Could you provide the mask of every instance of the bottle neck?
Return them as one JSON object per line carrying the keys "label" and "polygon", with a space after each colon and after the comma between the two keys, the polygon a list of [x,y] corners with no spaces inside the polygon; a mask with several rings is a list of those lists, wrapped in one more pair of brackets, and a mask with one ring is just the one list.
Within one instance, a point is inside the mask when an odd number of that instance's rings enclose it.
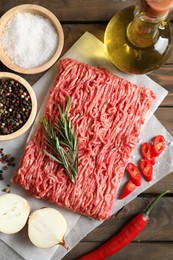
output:
{"label": "bottle neck", "polygon": [[147,12],[145,12],[143,8],[145,6],[141,4],[138,4],[135,9],[134,13],[134,17],[130,24],[128,25],[127,30],[127,37],[130,42],[135,46],[140,47],[148,47],[154,44],[157,40],[159,36],[159,28],[162,23],[167,16],[167,14],[161,17],[153,17],[149,16]]}

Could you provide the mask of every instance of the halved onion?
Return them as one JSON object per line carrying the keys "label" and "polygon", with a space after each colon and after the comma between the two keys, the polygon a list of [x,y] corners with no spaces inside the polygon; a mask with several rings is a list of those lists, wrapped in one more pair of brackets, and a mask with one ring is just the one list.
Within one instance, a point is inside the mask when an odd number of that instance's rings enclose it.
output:
{"label": "halved onion", "polygon": [[27,221],[30,211],[30,207],[29,203],[25,199],[18,195],[10,193],[0,196],[0,232],[7,234],[13,234],[19,232],[25,225]]}
{"label": "halved onion", "polygon": [[49,248],[59,244],[65,247],[66,248],[68,248],[64,240],[64,238],[67,228],[67,224],[65,219],[62,214],[58,211],[52,208],[42,208],[40,209],[35,211],[29,216],[28,227],[28,234],[31,241],[34,245],[40,248]]}

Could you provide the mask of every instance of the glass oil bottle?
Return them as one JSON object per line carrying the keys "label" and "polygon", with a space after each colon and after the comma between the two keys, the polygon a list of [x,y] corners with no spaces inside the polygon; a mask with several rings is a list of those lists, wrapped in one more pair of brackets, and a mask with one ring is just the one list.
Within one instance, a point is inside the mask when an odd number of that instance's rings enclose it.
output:
{"label": "glass oil bottle", "polygon": [[165,63],[171,53],[172,47],[172,30],[169,22],[170,16],[170,11],[173,1],[168,0],[164,1],[158,0],[137,0],[136,6],[131,6],[124,9],[115,15],[109,22],[105,32],[104,41],[108,55],[113,64],[119,69],[127,73],[140,74],[148,73],[157,69]]}

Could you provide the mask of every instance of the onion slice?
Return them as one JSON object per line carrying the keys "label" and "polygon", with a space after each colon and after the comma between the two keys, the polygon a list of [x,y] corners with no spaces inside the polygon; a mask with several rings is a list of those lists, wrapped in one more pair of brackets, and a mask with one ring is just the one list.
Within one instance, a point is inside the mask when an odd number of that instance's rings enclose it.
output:
{"label": "onion slice", "polygon": [[40,248],[50,248],[58,244],[62,245],[63,246],[67,249],[68,249],[68,247],[65,242],[64,239],[65,234],[67,230],[67,224],[65,219],[62,214],[58,211],[52,208],[42,208],[40,209],[35,211],[29,216],[28,227],[28,234],[31,241],[34,245]]}
{"label": "onion slice", "polygon": [[22,197],[18,195],[10,193],[11,194],[5,194],[1,196],[0,197],[0,232],[7,234],[13,234],[19,232],[25,225],[27,221],[30,211],[30,206],[28,202]]}

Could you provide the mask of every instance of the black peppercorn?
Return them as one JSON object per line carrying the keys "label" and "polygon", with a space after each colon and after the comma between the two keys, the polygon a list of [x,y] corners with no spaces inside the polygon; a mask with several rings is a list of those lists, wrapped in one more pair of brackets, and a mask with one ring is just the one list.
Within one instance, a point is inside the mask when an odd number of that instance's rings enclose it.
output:
{"label": "black peppercorn", "polygon": [[[14,157],[10,154],[9,153],[5,154],[4,155],[3,148],[0,148],[0,162],[2,165],[0,171],[0,181],[3,181],[4,180],[4,176],[2,175],[6,174],[6,173],[9,168],[10,167],[14,167],[15,165],[15,157]],[[9,183],[7,186],[8,187],[10,187]]]}
{"label": "black peppercorn", "polygon": [[0,82],[0,135],[7,135],[7,134],[15,132],[25,124],[30,115],[32,106],[31,99],[28,92],[23,85],[18,82],[14,80],[6,79],[1,79]]}

